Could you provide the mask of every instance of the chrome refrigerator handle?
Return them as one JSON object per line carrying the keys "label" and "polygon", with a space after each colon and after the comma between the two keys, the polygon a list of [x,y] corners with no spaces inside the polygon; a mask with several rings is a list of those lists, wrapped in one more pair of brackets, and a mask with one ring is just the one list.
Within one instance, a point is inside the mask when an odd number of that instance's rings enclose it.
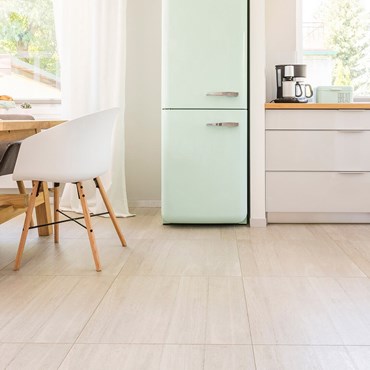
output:
{"label": "chrome refrigerator handle", "polygon": [[207,126],[211,126],[226,127],[235,127],[239,126],[239,123],[237,122],[218,122],[216,123],[207,123]]}
{"label": "chrome refrigerator handle", "polygon": [[239,96],[239,92],[210,92],[205,95],[210,96],[220,96],[233,97],[237,97]]}

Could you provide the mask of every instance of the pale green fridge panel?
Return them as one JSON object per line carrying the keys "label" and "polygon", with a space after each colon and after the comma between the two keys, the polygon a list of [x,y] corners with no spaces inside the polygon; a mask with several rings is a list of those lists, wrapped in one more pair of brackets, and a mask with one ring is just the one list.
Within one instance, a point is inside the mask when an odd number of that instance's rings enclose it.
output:
{"label": "pale green fridge panel", "polygon": [[[162,55],[162,108],[224,108],[243,109],[247,108],[247,54],[248,48],[247,41],[247,0],[164,0],[163,4]],[[238,93],[238,97],[231,94],[221,95],[225,93]],[[208,93],[217,95],[207,97]]]}
{"label": "pale green fridge panel", "polygon": [[[247,214],[247,110],[228,111],[206,110],[190,111],[164,110],[162,120],[162,215],[164,223],[246,223]],[[221,123],[226,126],[216,125]]]}

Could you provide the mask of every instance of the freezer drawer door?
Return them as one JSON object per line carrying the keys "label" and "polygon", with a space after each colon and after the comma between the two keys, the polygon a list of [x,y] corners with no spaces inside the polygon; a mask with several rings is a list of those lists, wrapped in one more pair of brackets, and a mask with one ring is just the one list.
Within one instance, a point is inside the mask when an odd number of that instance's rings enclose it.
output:
{"label": "freezer drawer door", "polygon": [[163,21],[162,90],[162,108],[247,108],[247,12],[247,0],[163,0]]}
{"label": "freezer drawer door", "polygon": [[162,119],[162,214],[164,223],[245,223],[247,214],[247,111],[164,111]]}

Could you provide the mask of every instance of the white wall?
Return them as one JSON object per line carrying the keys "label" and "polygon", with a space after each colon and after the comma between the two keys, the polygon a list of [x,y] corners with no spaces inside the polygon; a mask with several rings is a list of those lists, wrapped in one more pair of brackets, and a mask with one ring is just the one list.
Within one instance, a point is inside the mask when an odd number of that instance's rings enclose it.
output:
{"label": "white wall", "polygon": [[296,27],[297,22],[300,22],[300,1],[296,0],[266,0],[266,88],[266,101],[270,101],[276,98],[275,65],[280,64],[298,63],[301,58],[298,52],[300,49],[300,35],[297,36]]}
{"label": "white wall", "polygon": [[159,206],[160,194],[160,152],[161,116],[161,0],[128,0],[127,19],[127,67],[126,90],[126,114],[125,118],[126,130],[126,173],[128,197],[130,205],[150,204],[150,201],[158,201],[153,204]]}
{"label": "white wall", "polygon": [[264,107],[266,94],[265,85],[266,76],[265,73],[266,43],[265,20],[265,0],[250,0],[250,85],[250,192],[251,200],[250,225],[258,227],[266,225],[265,197],[265,109]]}

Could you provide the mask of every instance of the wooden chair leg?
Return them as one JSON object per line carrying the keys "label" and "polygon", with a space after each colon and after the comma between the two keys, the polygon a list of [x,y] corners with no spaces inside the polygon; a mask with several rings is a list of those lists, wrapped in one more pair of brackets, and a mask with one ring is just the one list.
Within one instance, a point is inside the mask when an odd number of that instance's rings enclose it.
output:
{"label": "wooden chair leg", "polygon": [[76,185],[82,208],[85,221],[88,235],[92,252],[96,268],[96,271],[101,271],[101,267],[100,260],[96,244],[95,236],[92,227],[91,220],[86,200],[85,195],[83,190],[83,186],[81,182],[78,182]]}
{"label": "wooden chair leg", "polygon": [[14,267],[14,271],[15,271],[19,270],[23,253],[28,233],[31,221],[33,211],[35,207],[35,203],[38,190],[40,182],[39,181],[35,181],[33,187],[29,202],[29,205],[27,210],[23,228],[19,245],[17,253]]}
{"label": "wooden chair leg", "polygon": [[[27,194],[24,183],[23,181],[16,181],[18,189],[20,194]],[[32,216],[31,219],[30,226],[34,226],[34,222]]]}
{"label": "wooden chair leg", "polygon": [[[38,225],[45,224],[49,224],[52,222],[52,215],[50,205],[49,193],[48,186],[47,182],[42,182],[41,189],[41,195],[43,198],[43,203],[35,207],[36,213],[36,217]],[[39,227],[38,232],[39,236],[48,236],[52,234],[53,230],[52,226],[50,225],[49,226]]]}
{"label": "wooden chair leg", "polygon": [[109,213],[112,222],[114,226],[120,240],[122,244],[122,246],[126,247],[127,245],[126,241],[122,232],[119,226],[114,212],[108,197],[101,180],[98,176],[95,180],[105,205]]}
{"label": "wooden chair leg", "polygon": [[[59,211],[58,213],[59,207],[59,183],[54,183],[54,222],[58,222],[59,220]],[[59,224],[54,224],[54,243],[59,243]]]}

